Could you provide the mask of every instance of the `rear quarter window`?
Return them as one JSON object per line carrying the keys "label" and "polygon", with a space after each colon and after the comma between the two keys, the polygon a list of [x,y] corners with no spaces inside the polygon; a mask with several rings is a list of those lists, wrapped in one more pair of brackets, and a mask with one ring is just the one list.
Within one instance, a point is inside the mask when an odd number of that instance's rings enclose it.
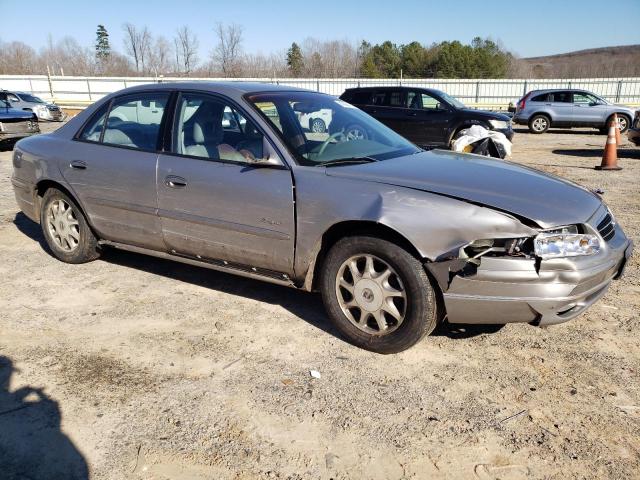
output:
{"label": "rear quarter window", "polygon": [[540,102],[545,102],[548,100],[549,94],[545,93],[546,94],[535,95],[537,96],[532,97],[531,101]]}

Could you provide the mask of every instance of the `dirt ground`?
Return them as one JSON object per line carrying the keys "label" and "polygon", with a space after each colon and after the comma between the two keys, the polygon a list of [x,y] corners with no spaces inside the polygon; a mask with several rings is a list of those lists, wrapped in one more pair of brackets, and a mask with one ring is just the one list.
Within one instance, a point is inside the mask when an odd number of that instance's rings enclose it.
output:
{"label": "dirt ground", "polygon": [[[63,264],[47,253],[39,227],[18,212],[10,185],[11,152],[1,152],[0,163],[0,441],[0,471],[12,469],[18,479],[52,478],[57,467],[73,478],[112,479],[401,479],[640,478],[640,254],[634,255],[622,280],[614,283],[605,297],[584,315],[568,323],[543,329],[521,324],[480,328],[445,326],[402,355],[382,356],[360,350],[342,341],[327,323],[319,296],[139,255],[109,250],[100,261],[78,266]],[[629,235],[640,245],[640,150],[627,142],[619,152],[624,171],[596,172],[606,137],[585,130],[532,135],[520,130],[514,140],[513,160],[605,191],[604,197]],[[321,372],[321,379],[311,378],[310,370]]]}

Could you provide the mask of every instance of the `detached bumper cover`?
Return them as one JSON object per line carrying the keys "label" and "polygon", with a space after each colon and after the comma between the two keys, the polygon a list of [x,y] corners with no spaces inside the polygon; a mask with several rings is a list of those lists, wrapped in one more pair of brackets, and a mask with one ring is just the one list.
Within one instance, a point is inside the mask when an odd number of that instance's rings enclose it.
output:
{"label": "detached bumper cover", "polygon": [[526,322],[541,326],[565,322],[579,315],[605,294],[612,280],[620,277],[633,249],[633,244],[617,224],[615,233],[598,254],[591,256],[542,260],[508,257],[483,257],[480,264],[475,271],[467,275],[463,273],[453,276],[443,294],[448,320],[452,323],[485,324],[497,324],[517,322]]}

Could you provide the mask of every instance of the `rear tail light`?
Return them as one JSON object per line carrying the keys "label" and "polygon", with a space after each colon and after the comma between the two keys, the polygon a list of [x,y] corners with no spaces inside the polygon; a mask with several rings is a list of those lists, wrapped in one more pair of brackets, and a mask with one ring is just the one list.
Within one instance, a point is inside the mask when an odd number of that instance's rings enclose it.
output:
{"label": "rear tail light", "polygon": [[532,93],[530,92],[525,95],[525,96],[521,98],[518,104],[518,109],[523,111],[526,105],[526,101],[529,96]]}

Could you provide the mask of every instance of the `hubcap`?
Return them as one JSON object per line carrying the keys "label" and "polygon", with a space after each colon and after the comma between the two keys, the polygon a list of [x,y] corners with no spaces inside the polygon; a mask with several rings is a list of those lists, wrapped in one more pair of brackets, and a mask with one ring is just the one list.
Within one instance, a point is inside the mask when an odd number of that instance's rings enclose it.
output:
{"label": "hubcap", "polygon": [[407,296],[402,281],[396,271],[386,262],[375,256],[366,254],[349,257],[339,268],[336,279],[336,294],[341,309],[349,321],[359,329],[371,335],[385,335],[394,331],[401,325],[405,318],[407,306]]}
{"label": "hubcap", "polygon": [[345,136],[347,141],[360,140],[364,139],[365,137],[364,133],[361,129],[357,128],[352,128],[347,131]]}
{"label": "hubcap", "polygon": [[619,130],[623,131],[626,129],[627,125],[627,121],[625,117],[618,117]]}
{"label": "hubcap", "polygon": [[65,201],[60,199],[53,202],[49,205],[46,216],[48,232],[58,248],[68,252],[72,251],[77,248],[80,240],[79,224],[74,212],[70,205]]}
{"label": "hubcap", "polygon": [[318,120],[314,120],[312,124],[312,131],[315,133],[323,133],[324,131],[324,129],[321,121]]}
{"label": "hubcap", "polygon": [[536,131],[541,131],[545,129],[547,125],[547,121],[543,118],[536,118],[533,122],[533,126]]}

